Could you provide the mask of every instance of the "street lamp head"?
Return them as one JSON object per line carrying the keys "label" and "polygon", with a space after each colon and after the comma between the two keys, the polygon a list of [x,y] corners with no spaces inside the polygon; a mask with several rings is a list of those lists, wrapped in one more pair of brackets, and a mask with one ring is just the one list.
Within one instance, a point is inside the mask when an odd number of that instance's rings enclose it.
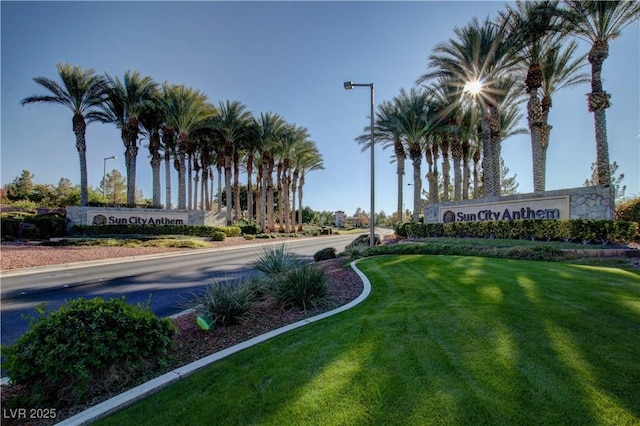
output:
{"label": "street lamp head", "polygon": [[353,89],[353,82],[349,81],[348,82],[344,82],[344,88],[345,90],[349,90]]}

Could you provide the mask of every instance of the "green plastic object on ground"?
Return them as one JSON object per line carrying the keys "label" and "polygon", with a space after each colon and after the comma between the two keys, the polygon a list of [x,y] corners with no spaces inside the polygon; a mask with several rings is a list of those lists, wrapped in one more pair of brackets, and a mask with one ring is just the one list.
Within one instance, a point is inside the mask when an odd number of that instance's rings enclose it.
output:
{"label": "green plastic object on ground", "polygon": [[203,317],[198,315],[196,321],[199,327],[203,330],[208,331],[212,328],[212,324]]}

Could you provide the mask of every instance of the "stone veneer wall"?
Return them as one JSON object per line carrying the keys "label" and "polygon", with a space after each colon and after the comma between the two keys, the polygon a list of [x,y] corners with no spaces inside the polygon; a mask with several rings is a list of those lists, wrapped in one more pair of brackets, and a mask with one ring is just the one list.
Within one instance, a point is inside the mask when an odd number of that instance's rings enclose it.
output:
{"label": "stone veneer wall", "polygon": [[111,212],[124,212],[129,214],[142,213],[188,213],[188,225],[226,226],[226,215],[224,211],[220,212],[216,212],[197,210],[170,210],[145,208],[145,209],[110,207],[86,207],[70,206],[66,208],[67,227],[68,231],[73,225],[87,225],[87,212],[92,211],[98,211],[106,213]]}
{"label": "stone veneer wall", "polygon": [[450,206],[473,205],[475,204],[494,203],[505,201],[514,201],[548,197],[569,196],[570,219],[615,219],[615,207],[610,186],[595,186],[522,194],[499,197],[491,197],[469,200],[462,200],[453,202],[429,204],[424,207],[424,223],[439,223],[439,207]]}

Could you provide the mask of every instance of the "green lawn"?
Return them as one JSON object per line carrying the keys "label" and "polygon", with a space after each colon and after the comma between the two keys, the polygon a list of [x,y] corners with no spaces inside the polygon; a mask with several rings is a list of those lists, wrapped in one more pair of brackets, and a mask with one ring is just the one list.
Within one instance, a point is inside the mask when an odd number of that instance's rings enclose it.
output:
{"label": "green lawn", "polygon": [[366,258],[357,264],[371,280],[373,291],[367,300],[353,309],[289,333],[225,359],[107,419],[99,424],[279,425],[486,424],[598,424],[625,425],[640,424],[640,274],[619,269],[565,264],[471,257],[406,255]]}

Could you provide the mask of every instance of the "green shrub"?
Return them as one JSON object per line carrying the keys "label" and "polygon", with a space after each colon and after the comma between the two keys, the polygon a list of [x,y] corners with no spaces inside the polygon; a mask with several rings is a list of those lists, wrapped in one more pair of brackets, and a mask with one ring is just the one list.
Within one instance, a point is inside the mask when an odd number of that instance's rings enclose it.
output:
{"label": "green shrub", "polygon": [[20,213],[11,213],[7,214],[1,214],[0,219],[3,239],[14,239],[18,238],[29,239],[48,239],[52,237],[60,237],[66,235],[66,218],[58,214],[41,214],[43,215]]}
{"label": "green shrub", "polygon": [[56,312],[45,313],[42,307],[38,310],[41,316],[32,320],[28,331],[14,344],[8,347],[4,352],[7,373],[13,383],[26,389],[27,400],[19,403],[38,406],[62,406],[88,400],[101,392],[116,390],[167,362],[167,351],[176,328],[172,320],[157,318],[148,307],[134,306],[126,303],[124,297],[107,301],[100,298],[88,300],[80,298],[63,304]]}
{"label": "green shrub", "polygon": [[243,225],[239,226],[242,235],[256,235],[261,232],[261,229],[259,225],[255,224],[246,224],[248,225]]}
{"label": "green shrub", "polygon": [[225,232],[219,231],[214,231],[211,235],[211,237],[210,237],[212,241],[223,241],[225,240],[227,235],[226,236]]}
{"label": "green shrub", "polygon": [[323,249],[316,252],[313,257],[316,262],[324,260],[333,259],[337,257],[335,248],[331,247],[330,247]]}
{"label": "green shrub", "polygon": [[640,197],[636,197],[638,198],[623,201],[619,203],[616,207],[616,219],[619,220],[640,223]]}
{"label": "green shrub", "polygon": [[398,237],[403,238],[407,238],[408,236],[408,232],[407,227],[412,223],[408,222],[400,222],[396,224],[395,229],[395,233]]}
{"label": "green shrub", "polygon": [[323,271],[310,265],[305,264],[286,271],[278,282],[274,289],[274,295],[279,304],[283,307],[296,307],[304,310],[324,305],[328,302],[328,288],[326,282],[326,278]]}
{"label": "green shrub", "polygon": [[254,293],[252,287],[244,284],[241,280],[229,283],[218,280],[214,280],[206,289],[204,293],[195,297],[194,302],[197,306],[196,309],[200,314],[209,318],[217,325],[231,325],[240,323],[248,317],[254,300]]}

